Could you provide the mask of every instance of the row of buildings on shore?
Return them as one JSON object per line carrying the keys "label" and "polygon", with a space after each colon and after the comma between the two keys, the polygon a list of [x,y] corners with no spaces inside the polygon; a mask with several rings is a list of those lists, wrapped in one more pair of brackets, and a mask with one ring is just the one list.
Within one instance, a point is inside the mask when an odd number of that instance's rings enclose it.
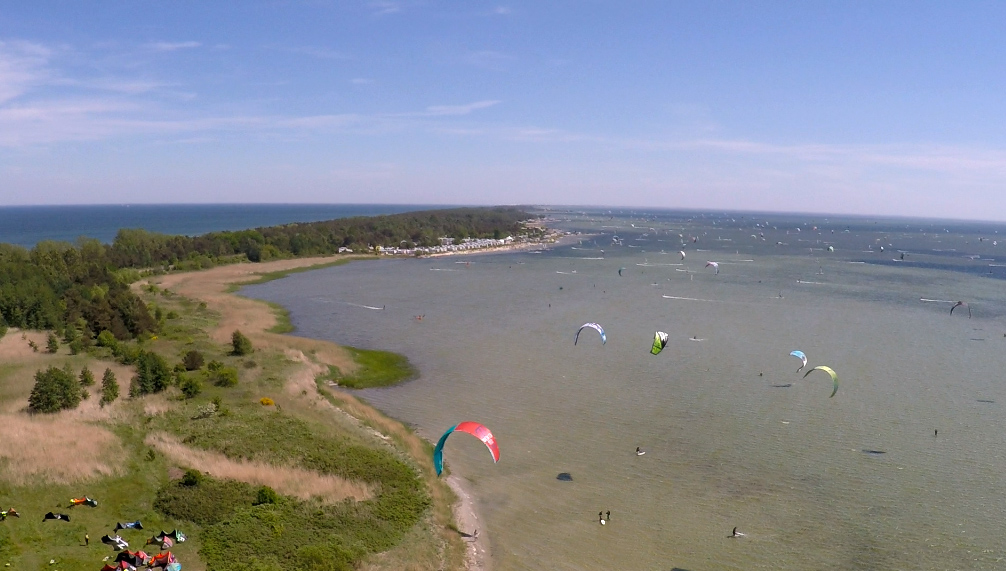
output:
{"label": "row of buildings on shore", "polygon": [[380,255],[401,256],[418,256],[451,253],[461,253],[470,251],[500,248],[516,246],[526,246],[551,243],[564,234],[563,232],[543,228],[541,233],[529,234],[523,234],[498,239],[480,238],[464,238],[457,244],[453,238],[447,237],[440,238],[440,245],[424,247],[423,246],[405,247],[401,245],[397,247],[378,246],[372,249]]}

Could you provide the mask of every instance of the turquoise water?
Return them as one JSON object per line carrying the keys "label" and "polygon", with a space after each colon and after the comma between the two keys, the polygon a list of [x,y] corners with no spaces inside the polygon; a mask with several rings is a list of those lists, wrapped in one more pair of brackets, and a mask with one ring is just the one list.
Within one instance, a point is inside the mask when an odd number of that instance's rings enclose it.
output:
{"label": "turquoise water", "polygon": [[105,243],[111,243],[120,228],[142,228],[150,231],[169,234],[198,235],[214,231],[239,230],[298,222],[320,221],[355,216],[370,216],[438,208],[444,206],[315,204],[222,204],[184,205],[93,205],[0,207],[0,242],[30,247],[43,240],[74,241],[81,236],[95,238]]}
{"label": "turquoise water", "polygon": [[[365,399],[432,439],[461,419],[482,421],[497,435],[503,456],[495,466],[479,441],[459,435],[449,439],[445,457],[450,470],[471,483],[486,522],[494,569],[998,569],[1004,562],[1000,525],[1006,515],[1005,389],[1000,380],[1006,346],[1006,291],[997,266],[997,227],[933,222],[760,216],[591,212],[556,214],[553,223],[585,234],[548,252],[380,261],[319,270],[248,288],[244,293],[287,305],[299,334],[404,353],[422,370],[421,378],[397,388],[362,391]],[[833,399],[827,374],[798,375],[791,349],[806,351],[812,365],[829,365],[838,372],[842,385]],[[605,326],[608,344],[587,330],[574,347],[573,334],[587,320]],[[658,357],[648,354],[654,330],[670,333],[668,347]],[[957,299],[969,301],[975,318],[949,309]],[[597,525],[599,510],[612,511],[608,526]],[[555,479],[559,472],[572,473],[572,483]],[[746,538],[726,538],[735,525]],[[717,260],[720,274],[703,266]]]}

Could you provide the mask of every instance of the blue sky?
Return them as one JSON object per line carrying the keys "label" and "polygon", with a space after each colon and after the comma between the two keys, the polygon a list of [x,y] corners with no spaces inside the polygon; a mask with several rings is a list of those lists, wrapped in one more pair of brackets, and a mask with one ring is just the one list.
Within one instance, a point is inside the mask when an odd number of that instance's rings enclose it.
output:
{"label": "blue sky", "polygon": [[0,201],[4,204],[219,202],[277,202],[507,204],[572,204],[851,213],[1006,220],[1006,4],[990,2],[481,2],[309,0],[59,2],[7,0],[0,12]]}

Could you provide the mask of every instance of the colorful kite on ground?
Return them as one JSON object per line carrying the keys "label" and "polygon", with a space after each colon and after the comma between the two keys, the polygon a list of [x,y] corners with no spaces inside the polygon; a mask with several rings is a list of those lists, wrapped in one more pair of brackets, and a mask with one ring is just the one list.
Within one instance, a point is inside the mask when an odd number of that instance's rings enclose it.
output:
{"label": "colorful kite on ground", "polygon": [[146,565],[150,560],[150,556],[143,551],[139,550],[135,551],[130,551],[126,550],[117,555],[115,561],[118,562],[125,562],[135,566]]}
{"label": "colorful kite on ground", "polygon": [[168,549],[174,546],[174,542],[170,536],[153,536],[146,541],[146,545],[158,545],[161,550]]}
{"label": "colorful kite on ground", "polygon": [[790,353],[790,355],[799,359],[802,361],[802,365],[798,368],[796,372],[799,373],[807,364],[807,357],[801,350],[795,350]]}
{"label": "colorful kite on ground", "polygon": [[147,566],[151,568],[156,567],[166,567],[170,564],[177,563],[175,556],[169,551],[153,556]]}
{"label": "colorful kite on ground", "polygon": [[577,345],[579,335],[582,330],[586,328],[590,328],[594,329],[599,332],[602,340],[602,344],[606,344],[606,335],[602,327],[597,323],[589,322],[582,325],[578,330],[575,336],[574,345]]}
{"label": "colorful kite on ground", "polygon": [[837,392],[839,385],[837,373],[829,367],[825,366],[817,366],[805,373],[804,378],[805,378],[815,370],[820,370],[825,372],[829,374],[832,379],[834,384],[832,393],[828,398],[834,397]]}
{"label": "colorful kite on ground", "polygon": [[186,536],[181,532],[177,530],[173,530],[169,533],[162,530],[159,534],[154,537],[159,540],[163,540],[165,538],[169,538],[173,540],[177,543],[181,543],[186,541]]}
{"label": "colorful kite on ground", "polygon": [[90,507],[97,507],[98,504],[97,501],[90,498],[86,496],[79,498],[71,498],[70,502],[69,507],[74,507],[78,505],[86,505]]}
{"label": "colorful kite on ground", "polygon": [[44,517],[44,521],[47,520],[62,520],[67,522],[71,521],[68,515],[55,513],[50,511],[46,513]]}
{"label": "colorful kite on ground", "polygon": [[114,529],[116,531],[123,529],[133,529],[142,530],[143,527],[139,519],[134,522],[128,522],[124,523],[120,522],[117,523]]}
{"label": "colorful kite on ground", "polygon": [[958,306],[963,306],[967,307],[969,315],[969,320],[972,316],[972,315],[970,307],[968,303],[961,301],[957,301],[952,307],[950,313],[952,315],[955,308],[960,307]]}
{"label": "colorful kite on ground", "polygon": [[668,341],[668,334],[664,332],[656,331],[654,337],[653,344],[651,350],[651,354],[656,355],[660,353],[666,346]]}
{"label": "colorful kite on ground", "polygon": [[12,507],[8,510],[0,511],[0,521],[6,520],[8,516],[13,517],[20,517],[19,513]]}
{"label": "colorful kite on ground", "polygon": [[440,438],[435,448],[433,455],[433,462],[437,475],[440,476],[443,469],[443,448],[448,436],[457,431],[470,434],[481,440],[488,448],[492,456],[495,463],[499,461],[500,453],[498,445],[493,435],[489,429],[483,425],[472,421],[465,421],[448,429]]}

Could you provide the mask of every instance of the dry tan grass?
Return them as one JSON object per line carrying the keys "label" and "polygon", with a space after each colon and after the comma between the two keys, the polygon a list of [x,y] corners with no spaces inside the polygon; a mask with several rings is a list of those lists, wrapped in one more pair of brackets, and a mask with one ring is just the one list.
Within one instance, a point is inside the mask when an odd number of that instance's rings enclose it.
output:
{"label": "dry tan grass", "polygon": [[121,472],[118,460],[121,452],[120,442],[112,433],[102,428],[81,422],[76,418],[63,414],[44,417],[19,414],[0,416],[3,429],[0,438],[0,480],[16,485],[35,484],[46,482],[61,484],[83,481],[93,477],[115,475]]}
{"label": "dry tan grass", "polygon": [[267,485],[279,493],[304,499],[318,498],[327,503],[336,503],[349,498],[359,501],[373,497],[372,487],[365,483],[346,480],[332,475],[323,475],[316,472],[299,468],[274,466],[260,462],[243,460],[237,461],[230,459],[221,454],[187,447],[169,434],[158,433],[148,436],[146,443],[164,454],[174,462],[208,473],[217,478],[238,480],[255,485]]}
{"label": "dry tan grass", "polygon": [[[249,337],[257,348],[282,348],[292,347],[314,356],[319,362],[335,366],[348,373],[354,371],[357,366],[351,355],[344,348],[329,342],[287,335],[268,333],[268,329],[276,325],[277,319],[271,307],[262,302],[227,293],[229,285],[253,281],[262,274],[317,265],[332,262],[334,258],[304,258],[252,264],[234,264],[217,267],[202,271],[157,276],[147,281],[186,297],[204,301],[208,308],[220,314],[221,318],[216,328],[208,334],[214,341],[224,344],[229,343],[234,330],[240,330]],[[133,287],[140,290],[145,282],[138,282]]]}

